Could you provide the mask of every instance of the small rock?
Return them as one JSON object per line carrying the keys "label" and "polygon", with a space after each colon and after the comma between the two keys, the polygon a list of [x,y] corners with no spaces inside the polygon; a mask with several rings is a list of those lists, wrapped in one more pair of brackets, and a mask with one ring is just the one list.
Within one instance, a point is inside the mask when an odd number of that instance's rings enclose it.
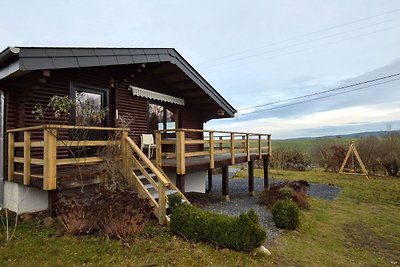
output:
{"label": "small rock", "polygon": [[50,217],[46,217],[43,222],[46,227],[49,227],[53,225],[54,223],[54,219]]}
{"label": "small rock", "polygon": [[256,253],[263,254],[267,256],[270,256],[271,254],[271,252],[266,248],[262,245],[263,246],[261,246],[256,249]]}

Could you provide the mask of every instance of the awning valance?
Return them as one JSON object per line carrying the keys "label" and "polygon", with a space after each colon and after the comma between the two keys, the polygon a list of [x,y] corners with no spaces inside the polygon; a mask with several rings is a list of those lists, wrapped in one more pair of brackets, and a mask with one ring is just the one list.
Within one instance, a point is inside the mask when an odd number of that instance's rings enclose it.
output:
{"label": "awning valance", "polygon": [[145,98],[156,100],[167,102],[184,106],[184,99],[156,92],[138,87],[130,85],[128,89],[128,90],[132,90],[131,91],[134,96],[144,97]]}

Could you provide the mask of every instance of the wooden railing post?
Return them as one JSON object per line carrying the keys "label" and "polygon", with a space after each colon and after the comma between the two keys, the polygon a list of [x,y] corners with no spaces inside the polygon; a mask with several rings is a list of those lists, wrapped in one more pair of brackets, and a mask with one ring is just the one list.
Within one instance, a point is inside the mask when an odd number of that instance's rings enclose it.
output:
{"label": "wooden railing post", "polygon": [[249,134],[246,134],[246,147],[247,161],[250,161],[250,143]]}
{"label": "wooden railing post", "polygon": [[122,159],[123,173],[126,179],[127,177],[128,179],[130,171],[129,168],[129,162],[128,164],[129,159],[128,146],[126,139],[128,137],[128,133],[127,131],[123,131],[121,134],[121,147]]}
{"label": "wooden railing post", "polygon": [[24,134],[24,170],[23,181],[24,185],[30,185],[31,171],[31,134],[29,131],[25,131]]}
{"label": "wooden railing post", "polygon": [[159,167],[163,166],[162,165],[162,137],[161,132],[157,132],[155,133],[156,139],[156,165]]}
{"label": "wooden railing post", "polygon": [[55,190],[57,186],[56,182],[57,168],[57,129],[50,129],[46,128],[48,129],[44,129],[44,158],[43,175],[44,179],[43,184],[43,190]]}
{"label": "wooden railing post", "polygon": [[[219,150],[222,150],[223,149],[223,145],[222,142],[219,142]],[[219,136],[219,141],[222,141],[223,140],[223,136]]]}
{"label": "wooden railing post", "polygon": [[268,152],[270,158],[272,155],[272,145],[271,140],[271,136],[269,133],[268,138]]}
{"label": "wooden railing post", "polygon": [[186,165],[185,158],[185,131],[180,129],[179,128],[176,132],[176,149],[177,169],[177,174],[181,175],[185,175],[186,173],[186,168],[185,163]]}
{"label": "wooden railing post", "polygon": [[262,136],[260,133],[258,136],[258,147],[259,159],[262,159]]}
{"label": "wooden railing post", "polygon": [[215,167],[214,160],[215,160],[214,153],[214,132],[210,132],[209,135],[209,153],[210,163],[210,167],[208,168],[213,169]]}
{"label": "wooden railing post", "polygon": [[9,132],[8,135],[8,179],[9,181],[13,181],[14,179],[14,148],[15,142],[14,137],[15,137],[13,132]]}
{"label": "wooden railing post", "polygon": [[161,181],[159,181],[158,184],[158,200],[159,204],[158,209],[158,216],[159,224],[162,225],[166,225],[166,193],[165,188]]}
{"label": "wooden railing post", "polygon": [[230,144],[231,160],[231,164],[234,165],[235,163],[235,150],[234,137],[234,133],[232,133],[234,132],[230,133]]}

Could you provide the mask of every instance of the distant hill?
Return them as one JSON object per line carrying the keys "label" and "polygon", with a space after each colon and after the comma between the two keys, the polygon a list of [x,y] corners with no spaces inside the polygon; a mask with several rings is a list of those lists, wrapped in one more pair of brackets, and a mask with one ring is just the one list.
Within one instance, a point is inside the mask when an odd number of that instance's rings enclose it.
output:
{"label": "distant hill", "polygon": [[[276,139],[281,141],[288,140],[301,140],[320,139],[328,139],[333,138],[337,139],[342,138],[346,139],[353,138],[362,138],[369,137],[373,136],[380,137],[384,136],[388,134],[388,131],[372,131],[368,132],[361,132],[349,134],[337,135],[332,135],[316,137],[301,137],[297,138],[281,139]],[[400,131],[396,131],[390,131],[392,132],[400,134]]]}

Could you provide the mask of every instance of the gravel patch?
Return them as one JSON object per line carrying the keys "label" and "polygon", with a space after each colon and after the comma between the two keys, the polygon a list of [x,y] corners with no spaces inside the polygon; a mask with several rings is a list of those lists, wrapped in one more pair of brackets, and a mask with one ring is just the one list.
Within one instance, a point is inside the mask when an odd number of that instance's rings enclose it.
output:
{"label": "gravel patch", "polygon": [[[255,196],[249,196],[247,192],[248,188],[248,179],[230,179],[229,183],[230,201],[221,201],[221,185],[222,179],[221,175],[214,175],[212,192],[207,194],[195,193],[189,193],[188,196],[192,203],[206,210],[227,215],[236,216],[243,212],[246,212],[250,209],[254,209],[258,215],[261,223],[265,228],[267,232],[267,236],[265,244],[267,246],[271,245],[273,241],[283,230],[275,227],[270,210],[258,202],[258,198],[263,189],[263,179],[255,179],[254,184]],[[340,188],[330,185],[310,183],[309,194],[312,197],[316,197],[330,200],[335,198],[340,193]],[[276,180],[270,179],[270,183],[280,182],[284,180]]]}

